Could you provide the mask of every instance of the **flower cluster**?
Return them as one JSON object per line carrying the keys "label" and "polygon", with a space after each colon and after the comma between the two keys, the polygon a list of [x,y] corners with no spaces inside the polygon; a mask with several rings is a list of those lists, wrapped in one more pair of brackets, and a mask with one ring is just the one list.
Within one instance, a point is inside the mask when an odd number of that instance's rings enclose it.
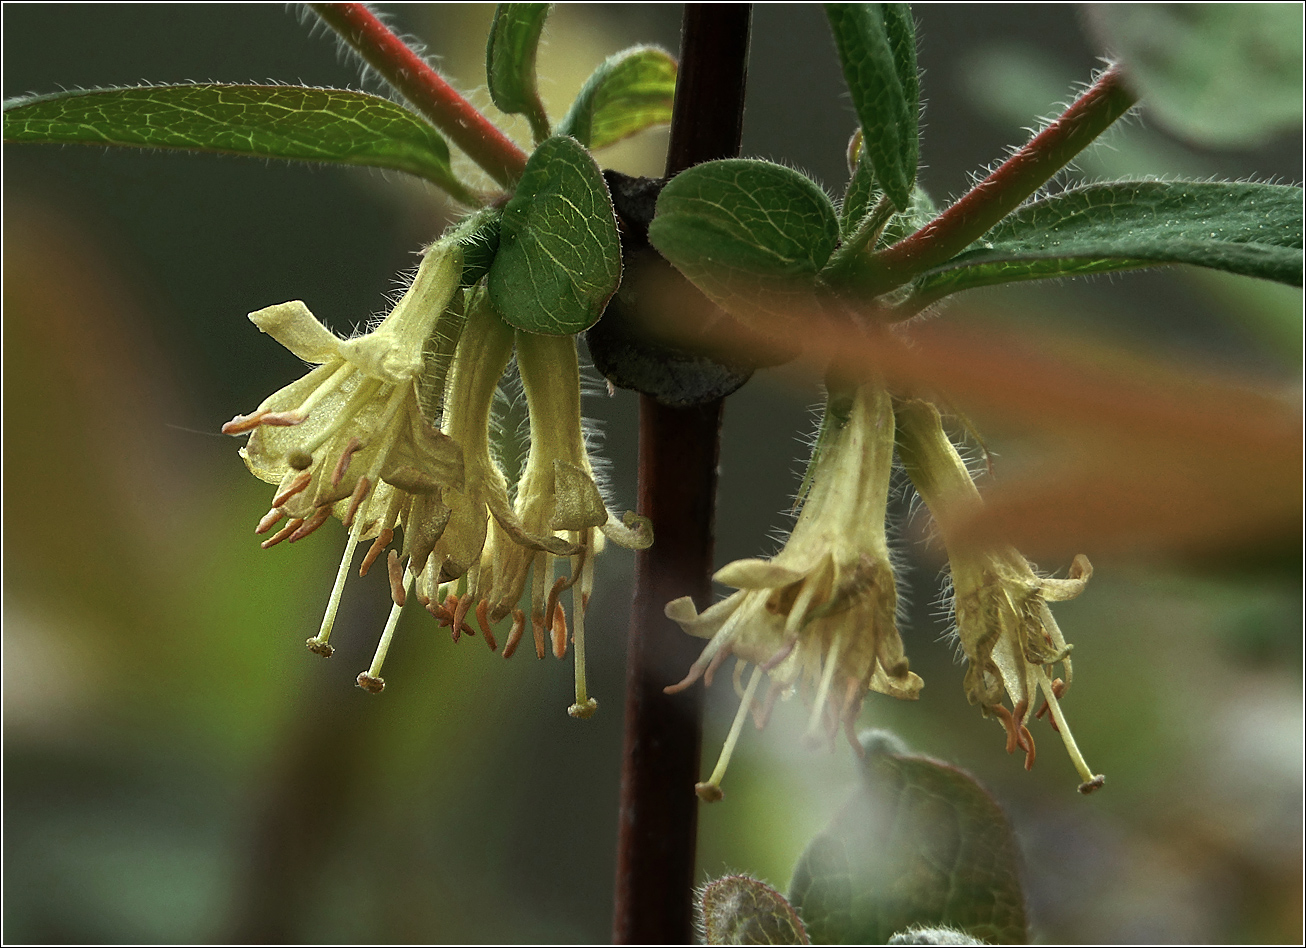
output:
{"label": "flower cluster", "polygon": [[[652,542],[648,523],[630,513],[620,522],[607,509],[596,485],[581,430],[579,372],[574,339],[514,333],[495,312],[483,288],[463,289],[460,245],[451,237],[429,247],[410,287],[376,330],[351,340],[340,339],[323,326],[300,300],[251,313],[252,322],[316,369],[266,399],[252,415],[238,416],[223,427],[224,434],[251,434],[241,454],[252,473],[277,487],[270,509],[255,529],[260,535],[285,522],[262,546],[303,539],[335,515],[348,531],[345,549],[319,632],[306,643],[315,652],[328,657],[335,618],[358,543],[372,541],[359,570],[363,576],[402,531],[402,547],[388,553],[393,607],[370,667],[358,677],[359,686],[377,693],[385,687],[380,670],[410,593],[458,638],[475,632],[469,621],[473,616],[491,650],[498,647],[493,625],[512,616],[503,655],[511,656],[524,632],[527,617],[518,604],[529,580],[536,651],[542,658],[547,635],[558,658],[575,641],[576,699],[569,713],[585,718],[597,707],[585,688],[583,615],[593,586],[593,561],[606,539],[638,549]],[[515,351],[528,402],[532,438],[528,462],[512,503],[508,482],[491,452],[490,425],[495,392]],[[572,589],[572,633],[558,595]],[[569,575],[555,578],[559,559],[568,560]]]}
{"label": "flower cluster", "polygon": [[748,559],[730,563],[714,579],[740,590],[699,615],[687,597],[669,603],[665,613],[691,634],[711,640],[684,680],[667,691],[683,690],[700,677],[709,685],[716,669],[731,653],[738,658],[737,678],[747,662],[755,665],[726,746],[712,776],[696,790],[707,801],[721,798],[720,781],[764,673],[771,683],[756,720],[762,726],[776,698],[802,685],[813,699],[808,734],[833,733],[842,723],[855,747],[854,723],[868,689],[905,699],[915,698],[923,683],[909,668],[896,625],[897,595],[885,534],[886,507],[894,449],[894,421],[890,398],[883,388],[870,384],[856,389],[846,413],[832,414],[816,460],[811,490],[785,548],[771,560]]}
{"label": "flower cluster", "polygon": [[[1046,603],[1079,595],[1092,571],[1086,557],[1077,557],[1067,580],[1039,578],[1021,555],[1011,548],[972,548],[954,541],[951,528],[979,504],[979,496],[965,466],[943,430],[937,409],[922,401],[894,401],[882,387],[872,382],[829,402],[803,509],[783,550],[773,558],[735,561],[717,572],[714,579],[738,591],[699,614],[688,597],[667,604],[666,614],[694,636],[711,639],[683,681],[666,689],[674,693],[702,678],[707,685],[727,656],[736,656],[735,683],[743,698],[713,775],[695,789],[704,800],[721,799],[721,781],[749,710],[762,728],[776,699],[802,689],[811,702],[808,736],[832,735],[841,724],[856,750],[855,720],[868,691],[914,700],[924,682],[909,669],[895,621],[897,591],[885,537],[886,507],[895,448],[912,481],[939,523],[949,550],[959,636],[969,664],[964,686],[971,701],[1006,726],[1009,752],[1022,748],[1031,767],[1036,751],[1027,724],[1040,691],[1054,728],[1059,731],[1088,793],[1104,782],[1086,766],[1067,725],[1059,701],[1071,679],[1070,651]],[[763,675],[769,679],[769,690],[760,701],[757,694]],[[750,662],[755,666],[745,686],[742,673]],[[1064,670],[1064,680],[1050,674],[1058,663]]]}

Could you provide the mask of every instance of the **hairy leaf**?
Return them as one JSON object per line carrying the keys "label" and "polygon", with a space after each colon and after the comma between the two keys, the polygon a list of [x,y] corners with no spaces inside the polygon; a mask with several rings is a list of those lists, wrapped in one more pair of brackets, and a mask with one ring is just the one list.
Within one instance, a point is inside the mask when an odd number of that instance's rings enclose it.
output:
{"label": "hairy leaf", "polygon": [[487,277],[491,301],[504,320],[516,328],[529,332],[562,335],[584,331],[598,319],[621,279],[621,247],[608,188],[594,160],[576,140],[558,135],[543,142],[531,156],[513,198],[505,205],[500,225],[499,249]]}
{"label": "hairy leaf", "polygon": [[919,94],[914,27],[908,4],[877,3],[825,4],[843,71],[864,136],[864,153],[870,160],[882,189],[900,210],[906,209],[916,176],[919,157]]}
{"label": "hairy leaf", "polygon": [[548,3],[507,3],[497,5],[487,43],[487,78],[489,91],[495,106],[505,113],[526,115],[537,142],[549,136],[548,120],[538,93],[536,71],[536,61],[539,39],[552,6]]}
{"label": "hairy leaf", "polygon": [[1302,282],[1302,189],[1290,186],[1224,182],[1120,182],[1079,187],[1023,206],[995,227],[975,246],[920,278],[917,296],[934,298],[966,288],[1023,280],[1069,276],[1180,263],[1201,266],[1300,286]]}
{"label": "hairy leaf", "polygon": [[702,891],[698,906],[705,942],[709,945],[806,945],[810,943],[803,925],[794,909],[777,891],[757,880],[741,875],[731,875],[710,882]]}
{"label": "hairy leaf", "polygon": [[559,133],[572,136],[591,149],[599,149],[655,125],[670,123],[677,72],[677,63],[670,54],[656,47],[637,46],[612,55],[591,74],[558,129]]}
{"label": "hairy leaf", "polygon": [[438,131],[410,111],[386,99],[356,91],[288,86],[193,84],[70,92],[10,101],[4,105],[4,141],[138,147],[222,153],[297,161],[363,165],[402,171],[428,179],[461,200],[471,202],[471,193],[453,174],[448,146]]}
{"label": "hairy leaf", "polygon": [[1180,136],[1207,146],[1252,146],[1268,140],[1271,136],[1302,125],[1303,7],[1298,3],[1236,3],[1180,4],[1093,4],[1089,17],[1112,54],[1120,58],[1131,86],[1158,123]]}
{"label": "hairy leaf", "polygon": [[895,934],[915,927],[954,928],[990,943],[1021,943],[1026,937],[1024,902],[1018,876],[1018,852],[1010,826],[996,803],[968,774],[938,761],[910,754],[891,736],[874,732],[862,738],[867,751],[863,785],[822,834],[814,838],[796,866],[788,897],[802,916],[813,943],[884,944]]}
{"label": "hairy leaf", "polygon": [[660,194],[648,238],[655,248],[715,303],[746,324],[760,322],[771,331],[794,321],[793,313],[810,303],[817,276],[838,242],[838,220],[830,200],[816,184],[792,169],[758,160],[729,159],[696,165],[672,179]]}

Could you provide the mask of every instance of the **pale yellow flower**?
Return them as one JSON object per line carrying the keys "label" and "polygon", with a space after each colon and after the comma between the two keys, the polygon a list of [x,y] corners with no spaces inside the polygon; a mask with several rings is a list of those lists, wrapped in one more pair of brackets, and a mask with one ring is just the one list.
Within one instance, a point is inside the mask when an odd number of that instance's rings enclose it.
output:
{"label": "pale yellow flower", "polygon": [[[955,534],[956,528],[980,508],[982,501],[965,464],[944,431],[938,409],[923,400],[905,400],[896,406],[900,458],[938,525],[949,556],[957,632],[968,662],[965,683],[967,698],[987,715],[997,716],[1007,731],[1007,752],[1023,749],[1027,769],[1035,762],[1035,744],[1027,724],[1041,693],[1053,727],[1058,731],[1083,782],[1079,791],[1089,793],[1105,782],[1088,767],[1069,729],[1059,700],[1072,680],[1071,652],[1047,604],[1080,595],[1093,571],[1086,556],[1075,557],[1067,579],[1040,578],[1022,555],[1009,545],[962,543]],[[1058,664],[1064,677],[1053,677]],[[1011,708],[1003,704],[1004,691]]]}
{"label": "pale yellow flower", "polygon": [[307,642],[313,650],[330,655],[329,639],[344,583],[357,542],[375,539],[362,566],[364,574],[392,538],[400,518],[412,518],[420,511],[441,518],[442,492],[463,486],[464,468],[460,446],[436,428],[424,407],[438,402],[439,384],[422,370],[438,351],[440,319],[459,318],[462,255],[455,241],[441,241],[426,252],[414,281],[378,328],[355,339],[341,339],[324,327],[300,300],[280,304],[249,314],[252,321],[293,353],[319,367],[266,399],[252,415],[236,417],[222,428],[228,434],[252,433],[241,454],[253,474],[279,486],[269,510],[255,532],[264,533],[283,520],[289,521],[262,546],[301,539],[319,528],[333,514],[343,521],[350,534],[319,634]]}
{"label": "pale yellow flower", "polygon": [[808,734],[833,733],[842,722],[855,748],[854,722],[868,689],[904,699],[916,698],[923,683],[909,668],[895,621],[897,594],[885,536],[885,517],[894,445],[894,420],[889,395],[871,383],[856,389],[848,405],[827,408],[827,435],[819,446],[809,494],[796,524],[782,551],[770,560],[752,559],[733,562],[716,573],[715,580],[740,590],[699,615],[688,597],[669,602],[665,613],[693,635],[711,640],[684,680],[667,691],[681,690],[702,676],[707,684],[729,654],[738,657],[737,682],[745,662],[756,666],[744,690],[741,706],[714,774],[695,789],[707,801],[721,798],[720,782],[763,673],[770,678],[770,692],[757,719],[763,722],[774,699],[798,686],[806,688],[813,701]]}

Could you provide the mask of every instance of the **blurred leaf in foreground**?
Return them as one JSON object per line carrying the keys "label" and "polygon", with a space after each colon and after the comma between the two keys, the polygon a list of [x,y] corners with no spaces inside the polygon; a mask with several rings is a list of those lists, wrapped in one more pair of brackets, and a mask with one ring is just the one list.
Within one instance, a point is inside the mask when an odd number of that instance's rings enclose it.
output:
{"label": "blurred leaf in foreground", "polygon": [[884,732],[869,732],[861,737],[865,751],[864,782],[823,833],[814,838],[797,864],[789,893],[815,943],[883,944],[896,934],[918,927],[953,928],[992,943],[1024,943],[1027,939],[1024,898],[1019,879],[1019,855],[1011,828],[997,804],[967,773],[939,761],[910,754],[896,738]]}

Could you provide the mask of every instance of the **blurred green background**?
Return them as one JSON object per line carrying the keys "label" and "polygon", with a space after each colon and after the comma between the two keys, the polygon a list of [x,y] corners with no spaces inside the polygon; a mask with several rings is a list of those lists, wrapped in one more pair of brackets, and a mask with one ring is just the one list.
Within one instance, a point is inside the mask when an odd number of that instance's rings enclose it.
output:
{"label": "blurred green background", "polygon": [[[299,362],[248,324],[245,312],[296,297],[341,332],[376,314],[415,250],[449,221],[449,208],[426,186],[381,173],[122,151],[4,147],[4,940],[12,942],[200,942],[222,940],[341,942],[605,942],[609,935],[631,555],[616,548],[600,560],[591,617],[591,682],[602,712],[588,723],[569,720],[570,663],[492,656],[476,638],[454,645],[427,615],[405,615],[380,698],[355,688],[389,608],[383,575],[350,581],[329,663],[307,653],[341,549],[338,524],[306,543],[262,552],[251,530],[269,499],[216,429],[300,373]],[[1031,774],[1002,752],[1002,730],[968,706],[936,603],[938,559],[904,540],[913,607],[903,639],[927,689],[911,706],[873,695],[862,722],[894,729],[917,749],[970,768],[1007,808],[1022,843],[1034,937],[1049,942],[1299,942],[1301,935],[1302,734],[1301,605],[1297,578],[1192,573],[1141,557],[1099,558],[1088,594],[1057,610],[1080,672],[1066,710],[1091,764],[1111,782],[1087,800],[1052,733],[1039,728],[1040,762]],[[150,81],[275,81],[357,87],[359,75],[330,39],[278,5],[4,5],[4,96]],[[1068,5],[920,5],[917,9],[925,107],[922,182],[940,202],[965,190],[970,172],[999,158],[1095,68],[1098,53]],[[1301,385],[1301,291],[1204,273],[1168,272],[976,293],[966,313],[1065,326],[1153,356],[1261,378],[1290,391]],[[727,801],[701,811],[700,879],[745,870],[783,888],[804,842],[827,822],[856,779],[850,752],[803,749],[800,708],[781,705],[765,733],[746,732],[725,784]],[[841,191],[853,118],[819,6],[757,6],[743,154],[791,162]],[[803,374],[761,372],[727,406],[717,561],[772,552],[798,478],[816,389]],[[601,58],[635,41],[677,47],[680,5],[559,5],[541,56],[542,90],[555,116]],[[1302,180],[1298,131],[1254,151],[1201,151],[1134,120],[1078,162],[1086,175],[1186,174]],[[455,81],[484,105],[482,58],[491,5],[386,6],[398,28],[423,39]],[[634,505],[635,396],[622,392],[587,403],[604,431],[616,508]],[[659,174],[666,134],[654,132],[599,159],[628,173]],[[705,753],[711,766],[737,702],[721,683],[710,694]],[[1019,465],[1024,442],[998,439],[1003,454]]]}

